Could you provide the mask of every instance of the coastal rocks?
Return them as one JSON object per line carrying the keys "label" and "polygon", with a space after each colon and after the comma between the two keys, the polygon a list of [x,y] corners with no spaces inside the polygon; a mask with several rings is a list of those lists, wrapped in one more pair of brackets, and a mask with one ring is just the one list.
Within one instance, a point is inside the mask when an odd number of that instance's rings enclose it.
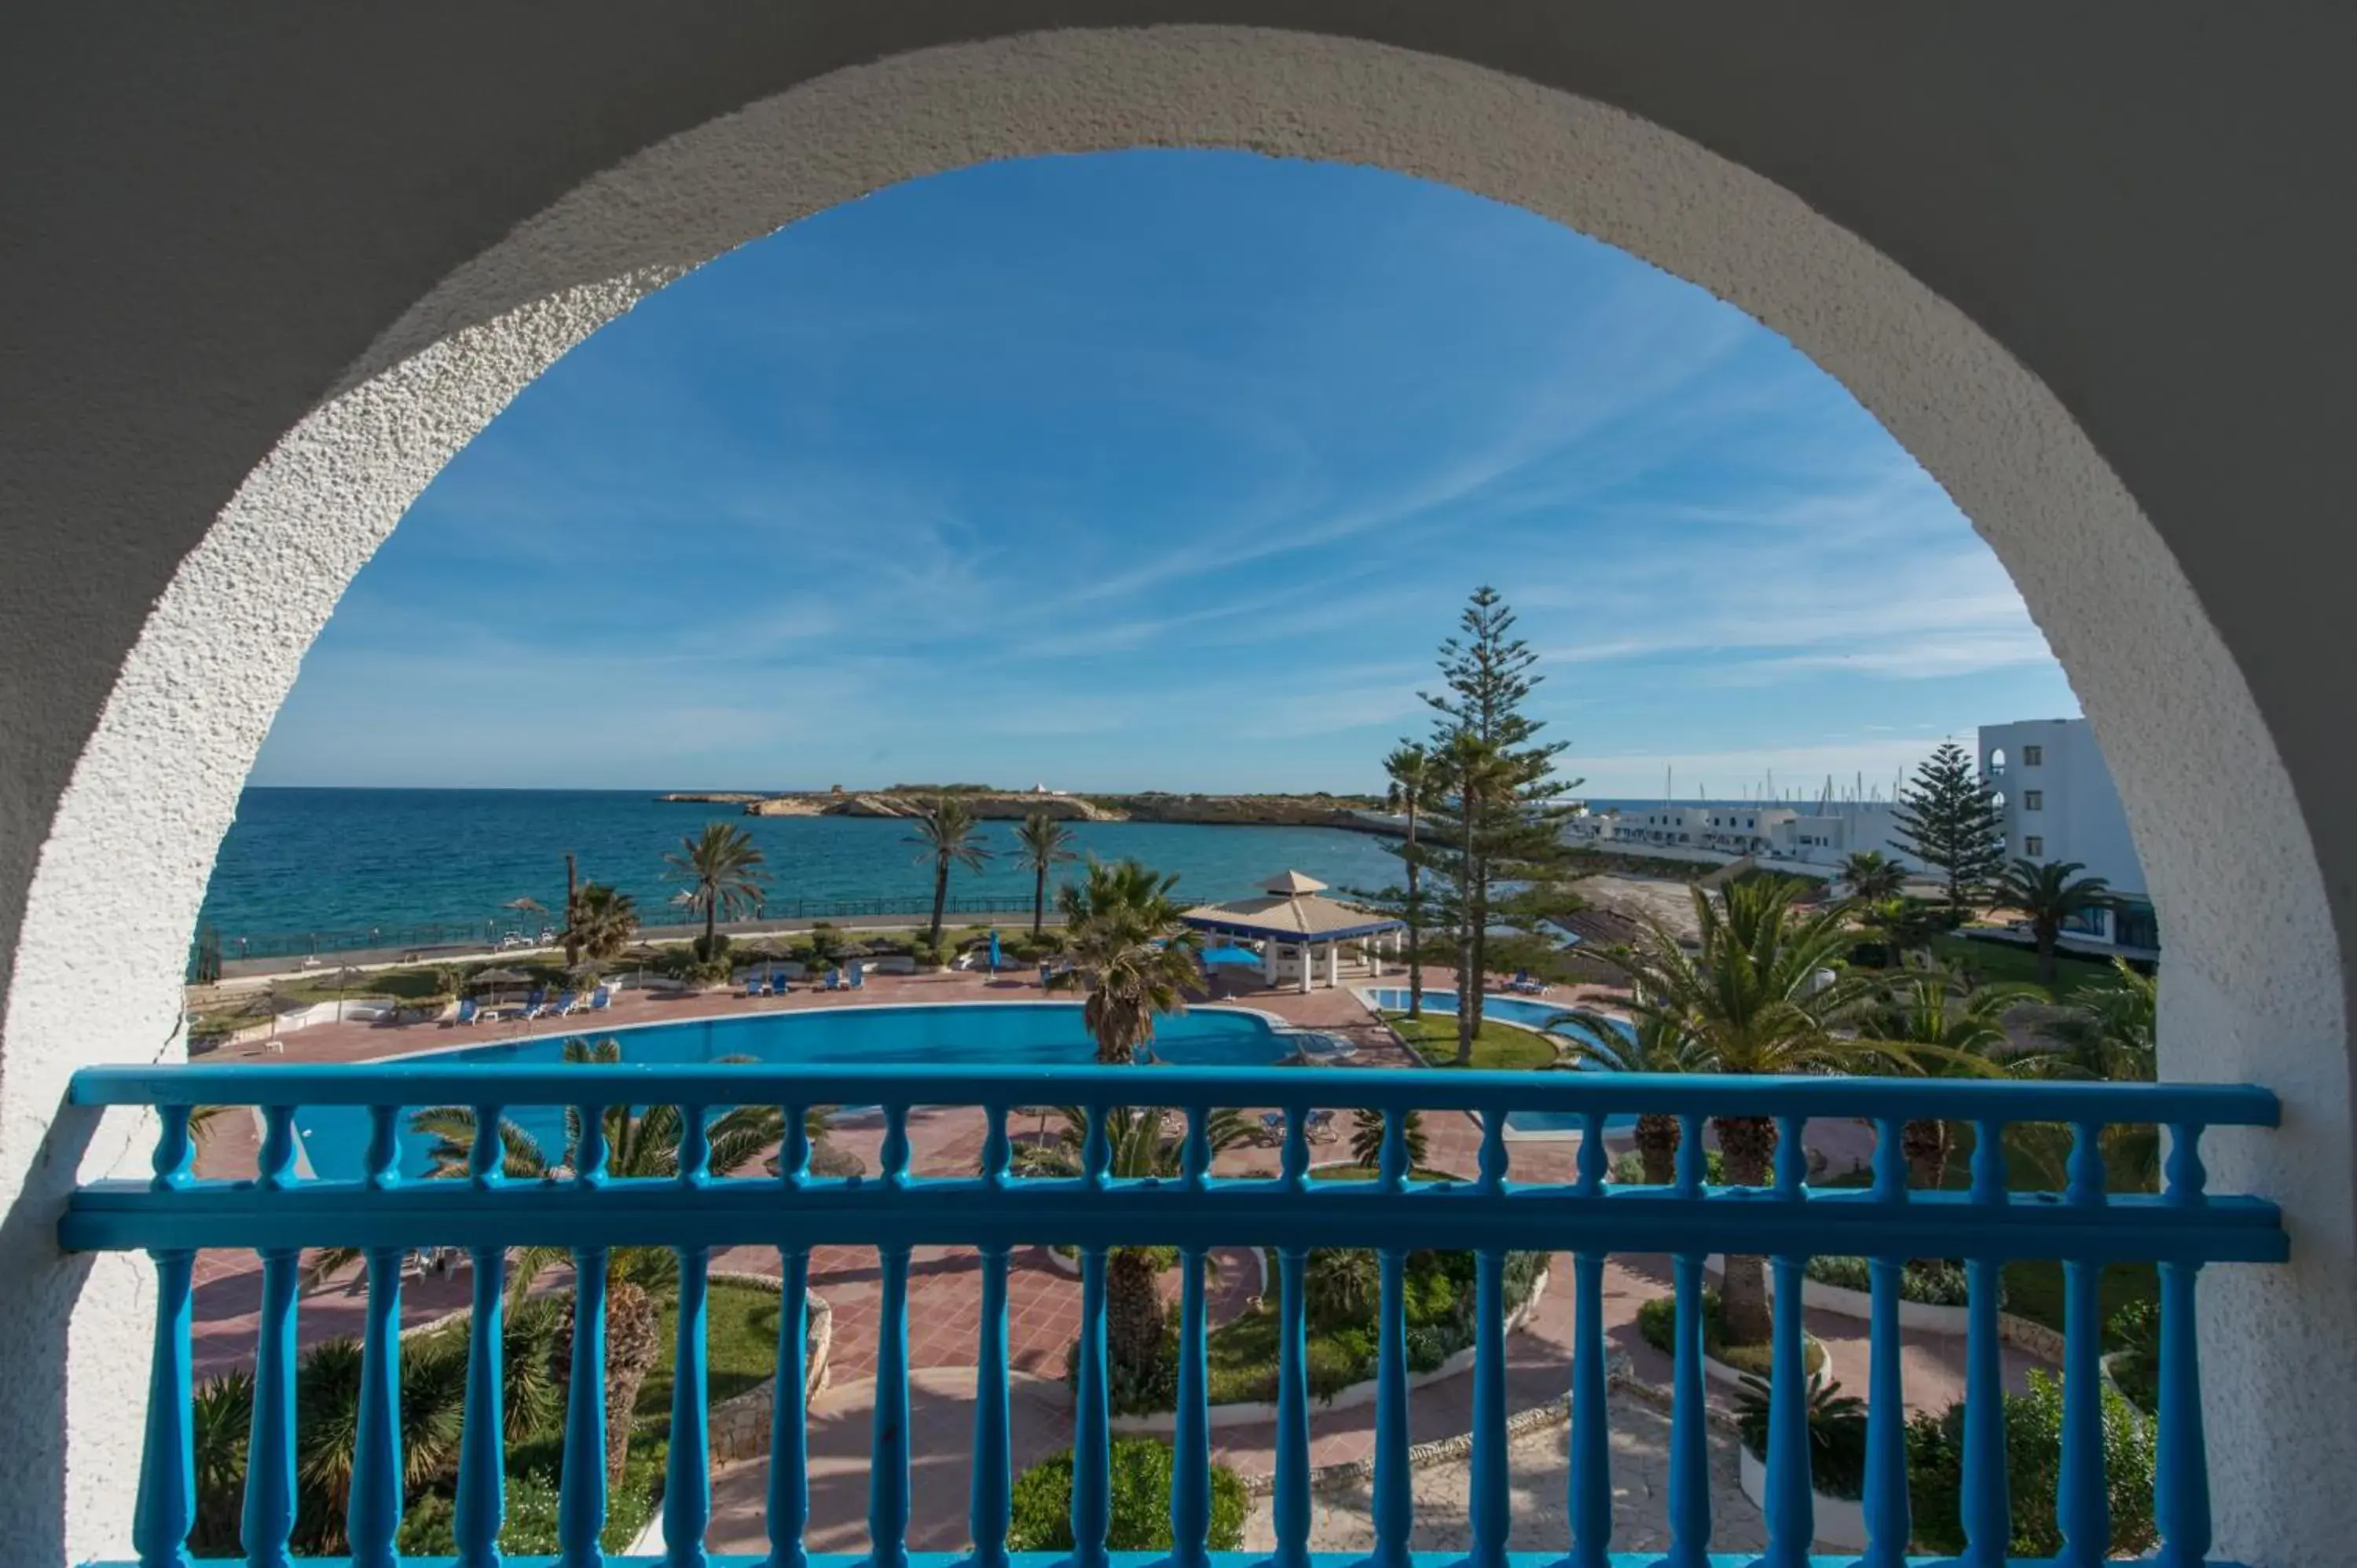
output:
{"label": "coastal rocks", "polygon": [[828,807],[819,800],[798,796],[767,798],[743,798],[742,802],[745,814],[764,817],[806,817],[828,814]]}
{"label": "coastal rocks", "polygon": [[[1038,813],[1066,822],[1138,822],[1196,825],[1321,827],[1394,835],[1403,831],[1399,821],[1383,814],[1374,798],[1329,795],[1186,795],[1152,791],[1125,795],[1081,796],[1043,791],[1003,791],[960,789],[952,792],[977,819],[1019,820]],[[902,819],[921,816],[944,791],[915,788],[858,792],[837,789],[765,796],[720,793],[673,793],[658,796],[659,800],[737,804],[745,814],[764,817],[839,816]]]}

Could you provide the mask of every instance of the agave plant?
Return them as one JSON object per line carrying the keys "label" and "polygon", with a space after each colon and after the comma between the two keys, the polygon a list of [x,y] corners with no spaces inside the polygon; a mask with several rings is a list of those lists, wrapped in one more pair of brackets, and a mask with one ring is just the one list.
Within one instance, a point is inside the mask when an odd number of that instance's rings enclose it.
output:
{"label": "agave plant", "polygon": [[[1812,1479],[1815,1489],[1835,1497],[1855,1498],[1862,1492],[1868,1410],[1861,1399],[1842,1393],[1839,1380],[1827,1381],[1823,1372],[1810,1373],[1805,1393]],[[1765,1459],[1768,1449],[1772,1385],[1767,1380],[1746,1373],[1738,1401],[1738,1424],[1743,1442],[1756,1456]]]}

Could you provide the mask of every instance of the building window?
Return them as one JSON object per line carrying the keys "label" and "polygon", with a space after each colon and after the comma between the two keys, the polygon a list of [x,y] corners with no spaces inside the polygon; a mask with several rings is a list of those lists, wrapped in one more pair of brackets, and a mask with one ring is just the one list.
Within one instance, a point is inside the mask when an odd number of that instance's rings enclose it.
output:
{"label": "building window", "polygon": [[2042,810],[2042,790],[2024,790],[2022,797],[2022,807],[2025,811],[2038,811]]}
{"label": "building window", "polygon": [[2042,857],[2044,851],[2042,836],[2029,835],[2023,840],[2024,854],[2033,859]]}
{"label": "building window", "polygon": [[2026,767],[2040,766],[2042,762],[2042,745],[2026,745],[2021,749],[2021,764]]}

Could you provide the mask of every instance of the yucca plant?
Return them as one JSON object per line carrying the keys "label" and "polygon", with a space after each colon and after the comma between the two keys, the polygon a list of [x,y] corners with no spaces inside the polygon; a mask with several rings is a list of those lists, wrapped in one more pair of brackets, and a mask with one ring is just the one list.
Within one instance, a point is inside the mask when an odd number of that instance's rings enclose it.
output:
{"label": "yucca plant", "polygon": [[[1806,1394],[1812,1488],[1829,1497],[1855,1498],[1863,1494],[1868,1408],[1860,1398],[1841,1393],[1842,1384],[1819,1372],[1809,1375]],[[1756,1376],[1744,1374],[1738,1400],[1738,1424],[1743,1443],[1763,1463],[1768,1455],[1771,1383]]]}

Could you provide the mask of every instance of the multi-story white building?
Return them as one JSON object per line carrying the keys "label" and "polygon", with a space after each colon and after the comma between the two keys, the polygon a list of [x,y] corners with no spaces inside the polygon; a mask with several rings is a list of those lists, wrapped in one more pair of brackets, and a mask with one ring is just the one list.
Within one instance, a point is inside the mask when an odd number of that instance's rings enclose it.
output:
{"label": "multi-story white building", "polygon": [[2063,938],[2068,945],[2157,951],[2158,935],[2147,882],[2115,784],[2089,722],[2076,718],[2029,721],[1981,727],[1978,734],[1979,768],[1998,796],[2005,820],[2007,856],[2043,862],[2079,862],[2087,875],[2104,878],[2119,903],[2075,920]]}

